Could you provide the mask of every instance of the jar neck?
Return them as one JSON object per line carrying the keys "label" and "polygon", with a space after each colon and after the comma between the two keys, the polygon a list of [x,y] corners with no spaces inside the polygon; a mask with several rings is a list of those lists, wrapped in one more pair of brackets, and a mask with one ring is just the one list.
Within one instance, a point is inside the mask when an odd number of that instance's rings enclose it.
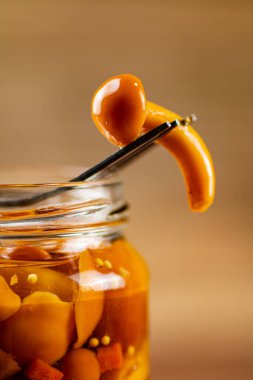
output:
{"label": "jar neck", "polygon": [[[5,201],[6,207],[0,206],[0,244],[5,244],[4,241],[30,240],[63,239],[73,237],[88,239],[110,236],[121,233],[125,226],[127,221],[127,211],[128,207],[124,198],[122,182],[117,178],[112,177],[103,181],[71,184],[67,183],[61,184],[27,185],[0,185],[0,199]],[[24,199],[34,199],[35,194],[40,201],[28,206],[24,205]],[[40,195],[52,193],[54,195],[41,199]],[[12,206],[14,198],[16,206]],[[60,188],[61,192],[54,192]]]}

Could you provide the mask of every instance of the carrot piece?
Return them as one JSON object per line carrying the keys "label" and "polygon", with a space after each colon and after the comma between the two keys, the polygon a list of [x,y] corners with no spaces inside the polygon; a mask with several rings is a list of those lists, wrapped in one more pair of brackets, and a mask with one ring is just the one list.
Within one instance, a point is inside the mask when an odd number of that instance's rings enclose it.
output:
{"label": "carrot piece", "polygon": [[41,261],[48,260],[52,259],[52,257],[47,251],[40,247],[28,246],[20,246],[16,248],[9,255],[10,259],[13,260],[17,260],[36,261]]}
{"label": "carrot piece", "polygon": [[101,371],[101,373],[103,373],[107,371],[115,369],[119,369],[122,367],[123,363],[123,357],[122,348],[120,344],[121,343],[116,343],[112,345],[107,347],[102,347],[97,350],[97,358],[99,362]]}
{"label": "carrot piece", "polygon": [[31,363],[27,369],[26,368],[25,375],[31,380],[60,380],[64,377],[63,373],[43,361],[39,359],[34,359]]}

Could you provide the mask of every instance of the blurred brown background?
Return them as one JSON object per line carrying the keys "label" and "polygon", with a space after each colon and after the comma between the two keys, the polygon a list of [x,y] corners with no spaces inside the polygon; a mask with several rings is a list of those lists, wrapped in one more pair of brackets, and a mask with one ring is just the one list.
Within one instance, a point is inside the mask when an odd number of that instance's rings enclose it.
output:
{"label": "blurred brown background", "polygon": [[252,77],[253,5],[252,0],[224,1],[130,0],[126,1],[50,0],[0,0],[0,123],[1,159],[0,166],[35,163],[90,165],[114,151],[92,125],[89,110],[91,96],[96,87],[110,75],[126,72],[134,73],[143,80],[149,99],[184,115],[193,111],[199,116],[198,129],[206,140],[214,157],[217,173],[217,195],[215,203],[208,213],[200,215],[190,213],[187,206],[183,181],[175,162],[160,147],[153,150],[124,173],[127,195],[132,204],[132,218],[128,233],[131,239],[147,259],[152,273],[152,300],[151,307],[153,379],[189,380],[193,379],[248,380],[253,378],[253,319],[252,170],[252,140],[253,136],[252,117],[253,83]]}

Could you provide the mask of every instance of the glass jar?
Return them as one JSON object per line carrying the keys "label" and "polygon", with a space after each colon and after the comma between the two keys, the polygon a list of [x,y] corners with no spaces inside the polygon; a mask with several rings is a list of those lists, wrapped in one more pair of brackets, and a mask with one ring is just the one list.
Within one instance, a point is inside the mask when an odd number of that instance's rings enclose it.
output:
{"label": "glass jar", "polygon": [[149,376],[148,331],[148,297],[149,277],[145,262],[122,234],[127,221],[127,208],[123,195],[122,182],[115,176],[111,176],[102,181],[82,183],[50,183],[39,185],[0,185],[0,379],[27,379],[35,380],[54,379],[79,380],[147,380]]}

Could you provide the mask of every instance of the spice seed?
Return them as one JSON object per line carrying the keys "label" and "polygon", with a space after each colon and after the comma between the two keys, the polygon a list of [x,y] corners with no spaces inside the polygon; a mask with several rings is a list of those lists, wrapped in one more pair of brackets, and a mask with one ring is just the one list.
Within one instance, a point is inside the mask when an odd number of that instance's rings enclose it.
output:
{"label": "spice seed", "polygon": [[111,268],[112,270],[112,264],[109,260],[105,260],[104,263],[105,267],[110,270]]}
{"label": "spice seed", "polygon": [[133,356],[135,353],[135,347],[131,345],[130,346],[129,345],[127,349],[127,353],[129,356]]}
{"label": "spice seed", "polygon": [[37,283],[38,279],[38,275],[34,273],[30,273],[32,274],[29,274],[27,280],[30,285],[33,285]]}
{"label": "spice seed", "polygon": [[91,338],[89,341],[89,343],[90,347],[94,348],[98,347],[99,343],[99,340],[96,338]]}
{"label": "spice seed", "polygon": [[103,336],[101,340],[102,344],[106,346],[109,345],[111,340],[109,336],[108,335],[104,335],[106,336]]}
{"label": "spice seed", "polygon": [[122,277],[128,277],[130,274],[130,272],[126,269],[124,267],[120,267],[119,270]]}
{"label": "spice seed", "polygon": [[101,258],[97,258],[96,257],[95,262],[98,267],[103,267],[104,266],[104,262]]}
{"label": "spice seed", "polygon": [[18,278],[17,274],[15,274],[11,277],[10,281],[10,285],[12,286],[18,284]]}

